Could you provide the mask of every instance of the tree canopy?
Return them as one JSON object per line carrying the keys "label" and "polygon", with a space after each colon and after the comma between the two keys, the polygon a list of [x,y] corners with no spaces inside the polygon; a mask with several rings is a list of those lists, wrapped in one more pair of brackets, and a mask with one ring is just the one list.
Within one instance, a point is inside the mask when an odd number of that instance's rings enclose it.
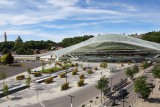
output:
{"label": "tree canopy", "polygon": [[138,77],[135,81],[134,88],[135,92],[139,94],[143,99],[147,99],[149,96],[151,91],[149,87],[148,86],[147,81],[146,83],[146,78],[142,77]]}
{"label": "tree canopy", "polygon": [[141,38],[141,39],[153,42],[160,43],[160,31],[153,31],[151,32],[150,32],[143,34],[138,35],[137,33],[135,34],[131,34],[130,36]]}
{"label": "tree canopy", "polygon": [[9,51],[9,53],[2,56],[1,59],[1,63],[5,65],[8,64],[12,64],[14,61],[14,59],[11,53]]}
{"label": "tree canopy", "polygon": [[98,89],[104,91],[108,89],[108,84],[109,82],[108,77],[107,79],[104,75],[99,79],[101,80],[98,80],[96,87]]}
{"label": "tree canopy", "polygon": [[50,40],[44,41],[43,40],[39,41],[34,41],[32,40],[23,42],[22,38],[19,35],[15,41],[0,42],[0,52],[1,50],[2,54],[4,54],[8,53],[10,50],[10,52],[14,51],[17,53],[15,54],[21,55],[21,54],[25,55],[29,55],[33,54],[33,50],[37,49],[40,50],[56,50],[58,46],[59,47],[65,47],[73,45],[88,39],[94,36],[90,35],[83,35],[85,36],[81,36],[70,38],[66,38],[62,40],[62,42],[57,43]]}
{"label": "tree canopy", "polygon": [[152,75],[153,73],[154,78],[159,78],[160,80],[160,64],[159,64],[155,66],[154,67],[152,71]]}
{"label": "tree canopy", "polygon": [[85,36],[81,36],[70,38],[66,38],[62,40],[61,44],[65,47],[71,46],[86,40],[94,36],[92,35],[83,35]]}

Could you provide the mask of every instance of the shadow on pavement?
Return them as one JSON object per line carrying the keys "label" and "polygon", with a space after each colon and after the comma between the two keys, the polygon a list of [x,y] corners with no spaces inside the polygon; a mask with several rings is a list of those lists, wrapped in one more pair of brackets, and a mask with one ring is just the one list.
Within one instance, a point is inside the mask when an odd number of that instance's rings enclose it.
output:
{"label": "shadow on pavement", "polygon": [[147,101],[150,103],[160,103],[160,98],[149,98]]}

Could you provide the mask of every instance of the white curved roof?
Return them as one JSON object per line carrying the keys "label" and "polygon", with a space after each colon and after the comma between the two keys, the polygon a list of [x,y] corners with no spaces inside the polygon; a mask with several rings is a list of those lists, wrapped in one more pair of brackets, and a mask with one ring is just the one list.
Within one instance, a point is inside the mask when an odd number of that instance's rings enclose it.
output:
{"label": "white curved roof", "polygon": [[[58,57],[64,56],[63,55],[71,52],[75,52],[75,49],[77,52],[79,48],[79,51],[86,51],[91,48],[93,48],[94,51],[94,47],[95,47],[103,43],[108,42],[122,43],[126,44],[140,47],[149,49],[153,50],[158,51],[160,52],[160,44],[147,41],[140,39],[125,35],[113,34],[106,34],[102,35],[99,35],[89,39],[85,41],[69,47],[65,48],[55,51],[54,51],[49,54],[53,53]],[[82,47],[89,47],[85,50],[82,50]]]}

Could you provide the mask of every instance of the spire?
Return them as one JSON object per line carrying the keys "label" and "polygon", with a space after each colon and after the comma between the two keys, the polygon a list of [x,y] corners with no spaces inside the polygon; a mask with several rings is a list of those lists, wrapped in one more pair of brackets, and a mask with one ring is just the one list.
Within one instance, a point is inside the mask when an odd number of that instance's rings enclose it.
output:
{"label": "spire", "polygon": [[4,42],[7,42],[7,35],[5,31],[4,34]]}

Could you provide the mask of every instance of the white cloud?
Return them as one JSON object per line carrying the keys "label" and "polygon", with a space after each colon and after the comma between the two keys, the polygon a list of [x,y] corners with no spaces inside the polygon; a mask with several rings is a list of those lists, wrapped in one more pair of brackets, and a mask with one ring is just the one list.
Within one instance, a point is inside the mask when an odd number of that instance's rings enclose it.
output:
{"label": "white cloud", "polygon": [[11,6],[15,5],[13,4],[15,3],[10,0],[0,0],[0,7]]}
{"label": "white cloud", "polygon": [[47,3],[51,4],[56,7],[63,7],[61,8],[73,6],[79,1],[77,0],[47,0]]}
{"label": "white cloud", "polygon": [[[138,21],[150,23],[156,22],[154,23],[160,22],[159,20],[160,14],[159,14],[155,11],[146,13],[136,6],[129,4],[117,2],[111,3],[106,0],[106,2],[96,2],[92,0],[84,0],[83,4],[86,3],[86,7],[79,4],[82,0],[41,0],[43,1],[35,0],[23,0],[25,1],[17,0],[0,0],[0,25],[1,33],[6,30],[9,34],[14,35],[21,35],[21,34],[25,36],[30,35],[37,37],[40,37],[37,39],[41,39],[41,38],[45,39],[45,37],[58,41],[58,38],[62,38],[67,36],[71,34],[74,35],[78,32],[82,32],[78,34],[86,34],[87,31],[79,31],[78,29],[83,29],[84,26],[99,26],[102,24],[115,23],[134,22]],[[65,31],[63,33],[60,31],[60,33],[54,33],[54,30],[58,30],[63,30]],[[53,29],[52,33],[49,33],[48,29],[47,28]],[[74,28],[76,33],[74,34],[72,33]],[[67,25],[65,22],[63,24],[63,20],[64,21],[68,21]],[[7,8],[1,8],[3,6],[7,6]],[[73,24],[68,22],[72,22],[73,20]],[[27,39],[31,39],[33,37],[31,37]],[[46,31],[42,29],[44,29],[45,27]],[[93,33],[89,31],[88,31],[89,33]],[[28,30],[28,29],[32,29],[33,30]],[[57,35],[61,35],[62,36],[57,36]],[[99,28],[96,29],[99,30]],[[71,30],[69,31],[66,30]]]}

